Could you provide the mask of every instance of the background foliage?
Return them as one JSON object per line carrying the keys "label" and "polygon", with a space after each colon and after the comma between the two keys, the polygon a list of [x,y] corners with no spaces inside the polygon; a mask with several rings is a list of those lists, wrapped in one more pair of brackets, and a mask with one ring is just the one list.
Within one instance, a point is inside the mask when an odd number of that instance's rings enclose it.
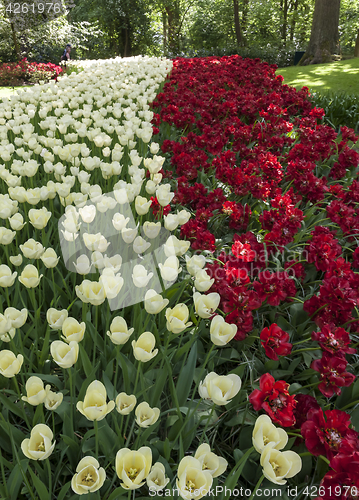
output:
{"label": "background foliage", "polygon": [[[315,0],[238,0],[238,13],[242,40],[237,40],[234,19],[234,2],[227,0],[134,0],[74,0],[74,7],[63,17],[17,34],[22,56],[38,62],[58,62],[66,43],[71,43],[75,49],[72,53],[72,58],[104,58],[117,55],[126,56],[141,54],[174,56],[178,55],[187,56],[228,55],[238,53],[244,57],[259,58],[282,67],[293,64],[294,51],[304,50],[309,39]],[[340,24],[341,47],[343,54],[352,54],[359,25],[359,7],[357,2],[342,0]],[[0,0],[0,61],[6,62],[17,60],[10,27],[5,14],[3,4]]]}

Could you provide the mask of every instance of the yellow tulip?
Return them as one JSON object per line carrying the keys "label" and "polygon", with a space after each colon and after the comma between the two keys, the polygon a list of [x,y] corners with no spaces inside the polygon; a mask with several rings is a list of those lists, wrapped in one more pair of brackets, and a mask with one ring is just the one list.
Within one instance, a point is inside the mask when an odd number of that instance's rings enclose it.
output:
{"label": "yellow tulip", "polygon": [[86,494],[95,492],[101,488],[106,478],[106,473],[104,469],[99,467],[99,463],[95,458],[90,456],[85,456],[78,464],[76,470],[76,474],[72,477],[71,484],[72,490],[78,495]]}
{"label": "yellow tulip", "polygon": [[76,406],[79,411],[89,420],[92,421],[96,420],[99,421],[106,417],[106,415],[114,409],[115,405],[115,401],[109,401],[109,403],[106,403],[107,395],[106,389],[104,385],[99,381],[95,379],[88,387],[86,392],[85,397],[83,402],[79,401]]}

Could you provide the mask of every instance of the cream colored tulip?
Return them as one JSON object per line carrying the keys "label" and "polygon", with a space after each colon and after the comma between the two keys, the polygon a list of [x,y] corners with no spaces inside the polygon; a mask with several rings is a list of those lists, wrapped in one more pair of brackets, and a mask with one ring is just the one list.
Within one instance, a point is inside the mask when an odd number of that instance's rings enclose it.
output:
{"label": "cream colored tulip", "polygon": [[133,490],[139,488],[145,484],[145,481],[150,471],[152,464],[152,450],[148,447],[142,447],[137,451],[132,451],[127,448],[122,448],[117,452],[115,466],[117,475],[122,482],[120,483],[122,487],[128,490]]}
{"label": "cream colored tulip", "polygon": [[26,288],[34,288],[38,286],[43,275],[42,274],[39,276],[37,268],[33,265],[31,264],[27,264],[20,275],[18,279]]}
{"label": "cream colored tulip", "polygon": [[65,342],[59,341],[53,341],[50,346],[50,352],[52,356],[55,363],[62,368],[67,369],[73,366],[76,362],[78,358],[79,350],[79,346],[78,342],[72,341],[69,344]]}
{"label": "cream colored tulip", "polygon": [[210,448],[208,444],[205,443],[199,446],[195,454],[194,458],[198,459],[202,465],[202,470],[207,470],[211,474],[214,479],[224,473],[227,468],[228,464],[227,460],[213,453]]}
{"label": "cream colored tulip", "polygon": [[273,483],[281,485],[286,484],[286,479],[290,478],[296,475],[302,469],[302,461],[299,455],[292,451],[287,451],[283,452],[276,449],[274,442],[269,442],[265,447],[261,455],[260,463],[263,468],[263,474],[267,479]]}
{"label": "cream colored tulip", "polygon": [[146,292],[144,300],[144,305],[145,309],[148,314],[157,314],[160,312],[168,305],[169,301],[168,299],[165,299],[153,289],[151,289]]}
{"label": "cream colored tulip", "polygon": [[65,309],[61,310],[57,310],[53,308],[49,308],[47,311],[46,315],[47,321],[49,324],[50,328],[54,330],[58,330],[62,329],[62,327],[63,323],[68,316],[68,311]]}
{"label": "cream colored tulip", "polygon": [[135,209],[138,215],[143,215],[147,214],[152,203],[152,202],[150,199],[148,202],[147,198],[141,196],[137,196],[135,199]]}
{"label": "cream colored tulip", "polygon": [[44,264],[46,268],[54,268],[58,264],[60,257],[58,257],[54,249],[50,248],[47,248],[40,258]]}
{"label": "cream colored tulip", "polygon": [[106,332],[113,344],[118,345],[122,345],[126,343],[132,334],[135,328],[128,329],[127,323],[126,323],[125,319],[120,316],[116,316],[112,321],[110,327],[110,331]]}
{"label": "cream colored tulip", "polygon": [[44,207],[40,209],[30,209],[28,213],[29,219],[31,224],[37,229],[41,229],[45,228],[52,214],[50,211],[49,211]]}
{"label": "cream colored tulip", "polygon": [[194,292],[193,298],[195,309],[198,316],[205,319],[211,317],[215,312],[219,305],[220,301],[220,295],[217,293],[212,293],[205,295],[198,293],[200,292]]}
{"label": "cream colored tulip", "polygon": [[111,269],[114,273],[118,273],[120,271],[122,264],[122,259],[121,255],[117,254],[116,254],[109,258],[110,257],[105,256],[104,263],[105,261],[105,267]]}
{"label": "cream colored tulip", "polygon": [[114,409],[115,405],[115,401],[110,401],[106,404],[107,394],[106,389],[104,385],[99,381],[95,379],[88,387],[86,392],[85,397],[83,402],[78,401],[76,407],[88,420],[92,421],[96,420],[99,421],[106,417],[106,415]]}
{"label": "cream colored tulip", "polygon": [[15,280],[17,276],[17,272],[11,273],[11,269],[6,265],[1,263],[0,268],[0,286],[5,288],[7,287],[11,287],[14,283]]}
{"label": "cream colored tulip", "polygon": [[44,460],[50,456],[54,448],[56,441],[53,443],[51,443],[53,438],[53,433],[47,425],[43,424],[39,424],[34,426],[30,434],[30,438],[24,439],[21,444],[22,451],[27,458],[34,460]]}
{"label": "cream colored tulip", "polygon": [[167,321],[166,326],[167,329],[175,334],[180,333],[188,327],[192,325],[192,322],[187,322],[189,317],[189,310],[185,303],[181,303],[176,305],[173,309],[170,308],[166,309],[166,313],[165,313]]}
{"label": "cream colored tulip", "polygon": [[124,392],[122,392],[117,395],[115,402],[116,404],[116,409],[120,414],[124,415],[128,415],[134,408],[137,402],[137,399],[135,395],[128,395]]}
{"label": "cream colored tulip", "polygon": [[147,331],[141,334],[137,341],[132,341],[133,353],[136,360],[143,362],[147,362],[155,357],[158,353],[158,349],[154,349],[155,345],[155,338],[152,333]]}
{"label": "cream colored tulip", "polygon": [[19,213],[15,213],[9,220],[11,228],[15,231],[19,231],[25,226],[26,222],[24,222],[23,216]]}
{"label": "cream colored tulip", "polygon": [[[50,390],[49,390],[46,397],[44,402],[44,406],[49,410],[53,411],[59,407],[63,400],[63,393],[60,392],[56,393]],[[46,390],[48,387],[51,388],[49,387],[51,386],[46,386]]]}
{"label": "cream colored tulip", "polygon": [[146,221],[143,225],[143,229],[144,233],[148,238],[153,239],[157,237],[160,232],[161,228],[161,222],[150,222]]}
{"label": "cream colored tulip", "polygon": [[11,307],[9,307],[5,309],[4,314],[5,318],[9,320],[11,323],[12,328],[20,328],[26,323],[28,315],[28,311],[25,307],[21,310],[16,310],[18,309]]}
{"label": "cream colored tulip", "polygon": [[121,230],[121,235],[125,243],[130,244],[133,242],[138,234],[138,230],[137,227],[135,228],[125,228]]}
{"label": "cream colored tulip", "polygon": [[75,287],[76,294],[82,302],[86,303],[90,303],[93,305],[97,306],[101,304],[105,301],[106,297],[105,292],[103,285],[99,282],[91,281],[87,280],[83,280],[81,285]]}
{"label": "cream colored tulip", "polygon": [[189,248],[191,243],[190,242],[190,241],[179,240],[176,236],[172,235],[167,239],[167,240],[164,246],[163,247],[165,254],[167,257],[176,256],[181,256],[185,254]]}
{"label": "cream colored tulip", "polygon": [[159,491],[164,489],[169,482],[169,478],[165,476],[165,468],[163,464],[157,461],[152,467],[150,472],[146,479],[146,482],[150,492],[154,492]]}
{"label": "cream colored tulip", "polygon": [[101,252],[97,251],[91,253],[91,261],[92,263],[95,267],[96,268],[100,270],[104,268],[105,266],[105,260],[106,256],[104,256]]}
{"label": "cream colored tulip", "polygon": [[187,223],[191,217],[191,213],[184,209],[178,212],[177,213],[177,217],[178,221],[181,226]]}
{"label": "cream colored tulip", "polygon": [[156,423],[159,417],[160,413],[160,409],[155,407],[156,408],[151,408],[147,402],[142,402],[137,406],[135,411],[136,419],[137,424],[141,427],[146,428]]}
{"label": "cream colored tulip", "polygon": [[3,334],[9,332],[12,327],[12,322],[4,315],[0,313],[0,334]]}
{"label": "cream colored tulip", "polygon": [[91,272],[92,264],[89,259],[85,254],[82,254],[82,255],[78,257],[76,263],[74,261],[73,264],[77,273],[83,275],[85,275]]}
{"label": "cream colored tulip", "polygon": [[99,249],[98,248],[102,236],[100,232],[95,234],[84,233],[83,236],[83,240],[85,245],[87,249],[91,251],[95,251]]}
{"label": "cream colored tulip", "polygon": [[95,492],[100,489],[103,485],[106,478],[106,473],[104,468],[100,468],[99,462],[95,458],[91,456],[85,456],[78,464],[76,470],[76,474],[72,477],[71,484],[72,489],[77,495],[81,495]]}
{"label": "cream colored tulip", "polygon": [[262,453],[265,447],[268,443],[273,442],[274,444],[273,448],[279,450],[283,449],[286,445],[288,441],[288,436],[287,432],[283,429],[279,427],[277,428],[272,422],[272,421],[268,415],[261,415],[256,420],[252,435],[252,442],[254,447],[258,453]]}
{"label": "cream colored tulip", "polygon": [[13,241],[16,235],[16,231],[11,231],[11,230],[4,227],[0,227],[0,244],[5,246],[11,244]]}
{"label": "cream colored tulip", "polygon": [[114,227],[117,231],[121,231],[126,228],[126,226],[130,219],[129,217],[125,218],[123,214],[117,213],[113,215],[112,223]]}
{"label": "cream colored tulip", "polygon": [[25,386],[26,392],[26,396],[22,396],[22,400],[25,401],[34,406],[36,406],[43,403],[49,390],[50,386],[46,386],[46,390],[44,387],[44,383],[39,377],[35,376],[31,376],[27,381]]}
{"label": "cream colored tulip", "polygon": [[39,259],[43,253],[44,253],[45,249],[42,244],[36,241],[32,238],[28,239],[23,245],[19,245],[19,247],[24,256],[25,257],[29,259]]}
{"label": "cream colored tulip", "polygon": [[16,329],[15,328],[11,328],[8,332],[2,333],[0,333],[0,340],[7,343],[12,341],[11,340],[15,337],[16,331]]}
{"label": "cream colored tulip", "polygon": [[217,315],[212,319],[210,327],[210,336],[211,340],[215,345],[219,346],[223,346],[229,343],[235,336],[237,332],[237,325],[233,324],[226,323],[223,317]]}
{"label": "cream colored tulip", "polygon": [[197,291],[200,292],[205,292],[209,290],[213,284],[214,282],[214,278],[211,279],[207,272],[204,269],[197,271],[195,275],[195,280],[194,284]]}
{"label": "cream colored tulip", "polygon": [[210,372],[205,378],[204,381],[199,384],[198,392],[203,399],[211,399],[216,404],[220,406],[225,405],[231,402],[231,399],[237,395],[241,387],[241,380],[239,376],[234,374],[224,375],[219,375],[214,372]]}
{"label": "cream colored tulip", "polygon": [[109,300],[116,298],[120,292],[124,284],[124,280],[119,273],[115,274],[111,268],[105,268],[103,271],[101,276],[99,280],[102,285],[104,289],[105,295]]}
{"label": "cream colored tulip", "polygon": [[175,256],[169,256],[163,264],[160,263],[158,266],[163,280],[171,282],[176,280],[178,276],[178,275],[182,270],[183,269],[179,267],[179,261],[177,257]]}
{"label": "cream colored tulip", "polygon": [[201,462],[197,459],[188,455],[182,459],[178,467],[177,477],[176,482],[179,495],[184,499],[199,499],[205,496],[209,491],[213,482],[213,478],[209,471],[203,470]]}
{"label": "cream colored tulip", "polygon": [[10,378],[18,374],[21,368],[24,359],[22,355],[15,356],[15,355],[12,351],[4,349],[0,351],[0,374],[6,378]]}
{"label": "cream colored tulip", "polygon": [[169,214],[166,216],[164,216],[164,225],[166,229],[170,231],[173,231],[177,228],[179,224],[178,218],[176,214]]}
{"label": "cream colored tulip", "polygon": [[62,325],[62,330],[63,336],[61,337],[65,342],[69,343],[73,341],[78,343],[83,339],[86,326],[85,322],[79,323],[76,319],[71,317],[67,317],[64,321]]}
{"label": "cream colored tulip", "polygon": [[153,273],[148,273],[148,272],[144,266],[140,265],[135,265],[133,268],[132,278],[133,282],[136,287],[141,288],[146,287],[153,276]]}
{"label": "cream colored tulip", "polygon": [[186,266],[189,273],[193,276],[195,276],[198,271],[202,270],[206,263],[206,258],[202,255],[195,255],[190,258],[186,255]]}
{"label": "cream colored tulip", "polygon": [[162,184],[157,188],[156,193],[156,197],[160,205],[164,207],[168,205],[172,200],[175,194],[171,192],[171,188],[170,184]]}
{"label": "cream colored tulip", "polygon": [[93,205],[87,205],[82,208],[79,209],[79,213],[84,223],[92,223],[95,218],[96,214],[96,207]]}
{"label": "cream colored tulip", "polygon": [[151,243],[148,242],[140,236],[138,236],[134,239],[133,244],[133,249],[135,253],[140,254],[144,253],[145,252],[150,248],[151,244]]}
{"label": "cream colored tulip", "polygon": [[12,265],[13,264],[15,266],[20,266],[22,264],[23,260],[23,258],[21,254],[16,255],[18,256],[10,256],[9,259]]}

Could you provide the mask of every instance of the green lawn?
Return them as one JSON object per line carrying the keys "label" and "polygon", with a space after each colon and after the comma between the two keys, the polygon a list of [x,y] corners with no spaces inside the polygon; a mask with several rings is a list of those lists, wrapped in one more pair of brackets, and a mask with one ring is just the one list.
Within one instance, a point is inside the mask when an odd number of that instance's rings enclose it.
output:
{"label": "green lawn", "polygon": [[312,91],[330,91],[335,93],[340,92],[344,92],[350,94],[359,94],[359,58],[335,62],[328,64],[313,65],[301,67],[295,66],[278,69],[276,73],[284,76],[284,83],[295,87],[299,89],[306,85]]}
{"label": "green lawn", "polygon": [[16,94],[16,90],[19,89],[23,89],[28,87],[26,86],[18,86],[14,87],[0,87],[0,99],[3,97],[8,97],[14,94]]}

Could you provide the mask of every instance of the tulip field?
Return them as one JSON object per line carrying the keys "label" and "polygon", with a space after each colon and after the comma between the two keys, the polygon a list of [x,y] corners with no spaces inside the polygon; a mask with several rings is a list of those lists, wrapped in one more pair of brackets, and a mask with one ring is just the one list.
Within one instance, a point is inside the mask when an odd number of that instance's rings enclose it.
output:
{"label": "tulip field", "polygon": [[71,62],[69,74],[22,91],[0,102],[0,500],[71,500],[83,495],[99,500],[166,498],[201,499],[269,498],[330,500],[359,499],[359,383],[357,379],[359,334],[359,167],[358,136],[345,125],[338,130],[323,124],[323,109],[313,107],[307,87],[299,91],[284,84],[274,65],[237,56],[171,59],[140,57]]}

